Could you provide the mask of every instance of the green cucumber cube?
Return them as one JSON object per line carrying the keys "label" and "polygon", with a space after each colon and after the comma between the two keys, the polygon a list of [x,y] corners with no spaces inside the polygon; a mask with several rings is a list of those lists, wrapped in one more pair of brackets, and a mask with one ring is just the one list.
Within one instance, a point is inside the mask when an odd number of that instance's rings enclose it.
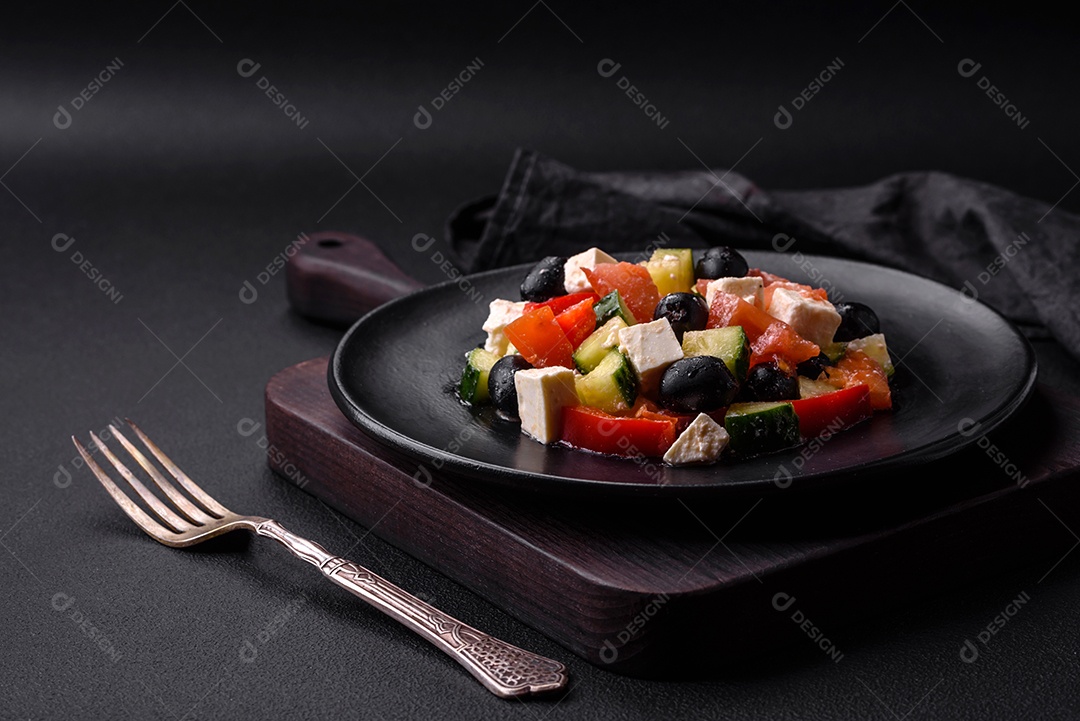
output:
{"label": "green cucumber cube", "polygon": [[634,372],[627,358],[616,349],[611,349],[597,366],[587,374],[576,378],[576,389],[580,402],[584,405],[593,407],[608,413],[615,413],[626,410],[634,404],[637,396],[637,384]]}
{"label": "green cucumber cube", "polygon": [[598,301],[594,307],[597,323],[597,327],[601,327],[609,320],[614,317],[620,317],[628,325],[635,325],[636,321],[633,315],[621,297],[618,290],[613,290]]}
{"label": "green cucumber cube", "polygon": [[475,348],[466,353],[466,362],[459,386],[460,397],[466,402],[472,404],[480,404],[489,401],[488,381],[490,369],[500,357],[482,348]]}
{"label": "green cucumber cube", "polygon": [[699,331],[687,331],[684,335],[682,344],[684,355],[688,357],[692,356],[709,355],[722,359],[738,382],[742,382],[747,376],[751,352],[747,336],[741,326],[733,326]]}
{"label": "green cucumber cube", "polygon": [[734,404],[729,407],[724,420],[724,425],[730,436],[730,446],[733,452],[743,457],[759,455],[796,446],[801,442],[798,419],[791,402],[755,402]]}
{"label": "green cucumber cube", "polygon": [[695,283],[693,254],[691,249],[669,249],[661,248],[654,251],[646,266],[661,296],[676,292],[690,292]]}
{"label": "green cucumber cube", "polygon": [[619,315],[611,318],[603,325],[586,338],[573,354],[573,359],[580,373],[587,373],[591,371],[601,362],[611,349],[618,345],[618,331],[627,327],[627,323]]}
{"label": "green cucumber cube", "polygon": [[888,351],[885,339],[884,334],[878,333],[848,342],[846,346],[846,350],[860,350],[882,365],[887,377],[891,377],[894,372],[894,367]]}

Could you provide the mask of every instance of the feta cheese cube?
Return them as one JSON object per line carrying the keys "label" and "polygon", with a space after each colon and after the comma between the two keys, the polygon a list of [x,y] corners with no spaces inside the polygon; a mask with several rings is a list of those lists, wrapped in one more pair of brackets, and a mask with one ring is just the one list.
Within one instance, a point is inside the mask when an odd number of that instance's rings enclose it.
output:
{"label": "feta cheese cube", "polygon": [[643,387],[649,389],[656,387],[663,372],[671,363],[684,357],[682,346],[665,317],[648,323],[641,323],[620,329],[618,333],[619,350],[627,356]]}
{"label": "feta cheese cube", "polygon": [[831,303],[814,298],[808,298],[793,290],[782,288],[774,290],[767,313],[773,317],[786,323],[802,337],[821,347],[831,344],[834,335],[841,322],[841,317]]}
{"label": "feta cheese cube", "polygon": [[518,398],[518,409],[523,432],[543,443],[552,443],[560,439],[563,407],[579,405],[575,387],[575,377],[572,370],[560,366],[520,370],[513,375]]}
{"label": "feta cheese cube", "polygon": [[617,259],[594,247],[568,258],[564,265],[564,286],[567,293],[581,292],[591,290],[591,286],[583,270],[587,268],[591,270],[601,263],[617,263]]}
{"label": "feta cheese cube", "polygon": [[764,288],[763,281],[760,277],[749,276],[745,277],[730,277],[720,278],[710,281],[706,287],[706,301],[711,307],[713,298],[717,292],[724,292],[738,296],[751,305],[764,309]]}
{"label": "feta cheese cube", "polygon": [[524,313],[525,302],[517,302],[501,299],[495,299],[489,303],[489,315],[481,327],[488,335],[483,348],[488,351],[500,357],[508,353],[509,341],[504,332],[505,327],[518,318]]}
{"label": "feta cheese cube", "polygon": [[729,441],[729,435],[724,427],[707,415],[701,412],[695,419],[679,436],[663,457],[664,461],[673,465],[682,465],[698,463],[713,463],[719,458]]}

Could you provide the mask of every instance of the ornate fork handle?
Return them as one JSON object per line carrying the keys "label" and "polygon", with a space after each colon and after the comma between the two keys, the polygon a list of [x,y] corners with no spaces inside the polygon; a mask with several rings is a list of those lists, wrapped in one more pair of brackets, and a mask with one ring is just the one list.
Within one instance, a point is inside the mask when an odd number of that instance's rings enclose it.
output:
{"label": "ornate fork handle", "polygon": [[457,661],[494,694],[505,698],[555,690],[563,687],[568,679],[563,663],[532,653],[490,636],[442,612],[361,566],[345,559],[331,554],[318,544],[291,533],[275,521],[267,520],[256,526],[256,533],[277,540],[298,557],[316,566],[332,581],[413,630]]}

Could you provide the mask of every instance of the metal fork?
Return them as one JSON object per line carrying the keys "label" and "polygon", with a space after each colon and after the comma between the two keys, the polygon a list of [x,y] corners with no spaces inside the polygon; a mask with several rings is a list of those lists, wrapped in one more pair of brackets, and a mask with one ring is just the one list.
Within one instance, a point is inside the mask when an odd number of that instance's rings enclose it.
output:
{"label": "metal fork", "polygon": [[317,567],[327,578],[419,634],[463,666],[491,692],[505,699],[563,688],[568,680],[565,667],[557,661],[537,655],[490,636],[443,613],[354,562],[333,555],[316,543],[293,534],[272,519],[234,514],[212,498],[172,462],[131,420],[126,422],[145,447],[188,495],[177,489],[144,454],[111,424],[108,429],[132,457],[147,473],[175,508],[171,507],[153,494],[93,432],[89,435],[105,457],[158,519],[152,518],[115,483],[74,435],[72,440],[85,462],[115,501],[139,527],[158,542],[171,547],[187,547],[234,530],[246,530],[278,541],[297,557]]}

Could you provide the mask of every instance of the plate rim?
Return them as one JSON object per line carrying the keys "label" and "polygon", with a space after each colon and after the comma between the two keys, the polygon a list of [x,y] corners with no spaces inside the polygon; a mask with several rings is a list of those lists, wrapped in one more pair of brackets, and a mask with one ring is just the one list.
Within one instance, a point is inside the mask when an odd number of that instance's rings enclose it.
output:
{"label": "plate rim", "polygon": [[[373,309],[353,323],[338,341],[327,367],[327,381],[333,401],[353,426],[413,458],[419,462],[442,461],[438,467],[460,475],[481,472],[469,479],[524,490],[534,490],[544,493],[573,492],[646,496],[735,494],[750,491],[766,492],[762,479],[719,485],[651,484],[604,481],[567,476],[535,473],[468,458],[420,442],[372,417],[347,396],[342,376],[343,355],[351,337],[371,318],[419,295],[439,292],[446,287],[459,285],[462,279],[477,279],[530,268],[535,263],[524,263],[465,275],[414,291]],[[920,447],[869,461],[854,468],[819,472],[799,477],[790,489],[811,490],[833,486],[852,476],[885,469],[892,470],[930,462],[952,455],[968,447],[1002,424],[1029,399],[1037,381],[1038,363],[1033,346],[1015,324],[996,309],[977,299],[969,299],[997,317],[1020,342],[1028,375],[1008,400],[982,419],[979,433],[966,436],[958,431]],[[960,295],[960,291],[934,279],[911,272],[852,258],[802,253],[805,259],[836,261],[866,266],[900,277],[915,277]],[[767,250],[746,249],[750,253],[773,253]],[[615,253],[616,257],[640,255],[629,253]],[[769,485],[783,490],[770,480]]]}

